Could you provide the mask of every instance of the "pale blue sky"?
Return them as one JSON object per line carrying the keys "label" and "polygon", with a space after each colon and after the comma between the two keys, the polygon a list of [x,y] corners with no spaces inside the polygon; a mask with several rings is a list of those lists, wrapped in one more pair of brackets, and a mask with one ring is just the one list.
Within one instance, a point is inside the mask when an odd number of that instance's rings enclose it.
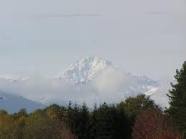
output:
{"label": "pale blue sky", "polygon": [[116,65],[126,70],[135,74],[145,74],[155,79],[159,79],[167,77],[173,76],[175,69],[180,67],[180,66],[186,58],[186,0],[15,0],[0,0],[0,74],[22,73],[27,74],[34,72],[40,72],[46,74],[54,74],[64,70],[68,65],[81,58],[89,56],[99,56],[107,59],[111,61]]}

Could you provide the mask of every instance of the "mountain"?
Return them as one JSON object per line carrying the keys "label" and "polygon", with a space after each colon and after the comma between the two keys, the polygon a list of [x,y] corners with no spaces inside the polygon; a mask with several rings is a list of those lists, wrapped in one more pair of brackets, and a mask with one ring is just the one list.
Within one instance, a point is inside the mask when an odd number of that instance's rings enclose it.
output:
{"label": "mountain", "polygon": [[26,108],[28,112],[30,112],[38,108],[41,108],[45,106],[41,104],[30,100],[24,98],[20,96],[15,95],[3,92],[4,91],[0,91],[0,109],[3,109],[7,111],[12,113],[15,112],[16,112],[23,108]]}
{"label": "mountain", "polygon": [[136,76],[129,73],[127,73],[118,68],[117,68],[109,61],[99,57],[88,57],[78,61],[73,64],[72,64],[62,73],[58,75],[56,79],[64,83],[64,82],[69,84],[74,85],[74,87],[91,86],[91,88],[99,94],[108,92],[111,97],[116,97],[125,98],[129,96],[133,96],[139,94],[151,95],[155,93],[156,93],[159,88],[159,83],[145,76]]}
{"label": "mountain", "polygon": [[[122,74],[121,75],[121,76],[125,76],[125,79],[128,79],[126,80],[134,83],[137,84],[143,88],[147,87],[149,91],[153,89],[154,86],[158,87],[158,82],[155,81],[145,76],[135,76],[129,73],[124,73],[126,72],[121,71],[121,69],[117,68],[109,61],[99,57],[88,57],[83,59],[82,59],[73,64],[70,65],[63,73],[59,74],[58,73],[57,79],[65,81],[70,83],[77,84],[84,84],[88,83],[92,81],[103,74],[109,71]],[[107,77],[105,78],[110,78],[108,77]]]}
{"label": "mountain", "polygon": [[[115,66],[109,61],[105,59],[98,57],[86,57],[70,65],[67,69],[52,77],[34,74],[34,76],[26,77],[8,75],[4,76],[0,76],[0,89],[9,92],[14,92],[14,93],[24,97],[25,98],[14,96],[8,96],[8,97],[0,95],[0,101],[4,100],[4,106],[12,106],[12,110],[16,110],[22,106],[26,106],[30,110],[39,105],[31,105],[34,103],[32,101],[27,104],[28,100],[32,100],[47,105],[54,103],[63,105],[71,101],[75,103],[81,103],[85,102],[87,105],[92,106],[96,103],[98,104],[103,102],[112,103],[116,103],[127,98],[127,97],[142,94],[149,96],[158,103],[159,98],[163,98],[160,89],[160,85],[158,82],[151,79],[145,76],[137,76],[130,73],[126,72],[119,68]],[[161,105],[164,100],[165,99],[161,99]],[[6,99],[3,98],[10,98]]]}

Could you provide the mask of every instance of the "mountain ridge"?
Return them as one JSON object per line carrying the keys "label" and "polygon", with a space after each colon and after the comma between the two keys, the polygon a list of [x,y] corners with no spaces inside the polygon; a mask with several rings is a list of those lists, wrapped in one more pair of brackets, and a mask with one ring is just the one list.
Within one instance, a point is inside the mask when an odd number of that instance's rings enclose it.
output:
{"label": "mountain ridge", "polygon": [[[94,104],[95,98],[99,103],[104,101],[114,103],[126,99],[127,97],[134,96],[141,94],[144,94],[148,96],[155,96],[160,87],[158,82],[151,79],[145,76],[137,76],[130,73],[127,73],[115,66],[109,61],[99,57],[86,57],[75,62],[68,67],[63,72],[49,78],[44,76],[32,77],[22,77],[16,76],[16,81],[9,76],[8,80],[5,78],[1,79],[0,75],[0,89],[4,89],[9,92],[15,91],[18,95],[19,94],[25,98],[39,102],[45,104],[57,103],[61,104],[63,102],[73,101],[79,103],[85,102]],[[25,95],[25,91],[27,92]]]}

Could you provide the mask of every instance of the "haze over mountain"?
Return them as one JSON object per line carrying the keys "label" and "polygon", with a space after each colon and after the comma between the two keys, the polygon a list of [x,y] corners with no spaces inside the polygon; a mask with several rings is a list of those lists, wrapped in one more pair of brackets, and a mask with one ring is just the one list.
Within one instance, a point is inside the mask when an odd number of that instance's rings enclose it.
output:
{"label": "haze over mountain", "polygon": [[[156,102],[162,106],[167,106],[167,101],[164,93],[161,92],[161,85],[157,82],[152,80],[145,76],[136,76],[124,71],[119,68],[115,66],[109,61],[102,58],[96,57],[87,57],[76,62],[72,64],[64,71],[53,76],[50,76],[39,74],[28,76],[23,77],[18,75],[0,75],[0,88],[6,92],[13,92],[14,96],[17,95],[24,97],[27,99],[48,105],[53,103],[62,104],[66,104],[70,101],[77,103],[81,103],[86,102],[89,106],[93,106],[96,103],[108,102],[109,103],[115,103],[125,99],[130,96],[135,96],[139,94],[144,94],[152,97]],[[25,103],[25,99],[22,98],[22,100],[19,100],[18,106],[12,107],[11,111],[15,109],[16,110]],[[6,102],[6,106],[10,102],[10,106],[7,107],[11,107],[12,98]],[[33,105],[29,110],[33,109],[37,105]],[[4,104],[3,107],[7,108]]]}

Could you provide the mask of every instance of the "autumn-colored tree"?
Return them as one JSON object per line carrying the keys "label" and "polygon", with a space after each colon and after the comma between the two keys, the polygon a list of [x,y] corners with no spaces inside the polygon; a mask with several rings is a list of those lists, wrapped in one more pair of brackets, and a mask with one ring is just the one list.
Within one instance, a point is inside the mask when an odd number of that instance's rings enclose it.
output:
{"label": "autumn-colored tree", "polygon": [[8,113],[4,111],[0,111],[0,139],[8,139],[12,137],[13,136],[12,132],[14,128],[14,123],[13,118],[9,115],[8,114]]}
{"label": "autumn-colored tree", "polygon": [[63,107],[61,107],[55,104],[54,104],[50,106],[45,109],[45,111],[47,115],[50,119],[62,121],[64,120],[64,117],[66,109]]}
{"label": "autumn-colored tree", "polygon": [[60,135],[61,139],[77,139],[77,138],[71,131],[71,130],[65,127],[63,127],[60,131]]}
{"label": "autumn-colored tree", "polygon": [[137,116],[135,124],[133,128],[133,132],[132,135],[133,139],[181,139],[181,136],[173,127],[170,120],[167,117],[167,116],[162,113],[162,111],[156,108],[152,109],[150,109],[146,110]]}

